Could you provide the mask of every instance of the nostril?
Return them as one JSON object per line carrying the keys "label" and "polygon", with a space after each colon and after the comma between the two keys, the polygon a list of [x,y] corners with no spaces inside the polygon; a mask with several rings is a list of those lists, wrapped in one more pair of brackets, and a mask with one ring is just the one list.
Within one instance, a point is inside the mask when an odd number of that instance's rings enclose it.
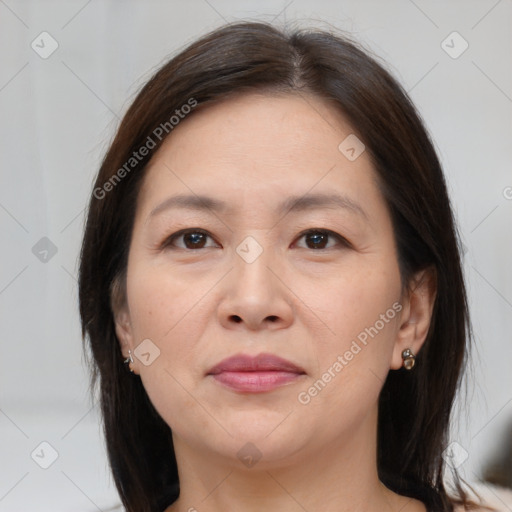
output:
{"label": "nostril", "polygon": [[[240,316],[236,315],[232,315],[231,318],[231,319],[237,323],[238,323],[242,322],[242,318]],[[278,317],[274,315],[272,315],[267,317],[267,319],[271,322],[276,322],[278,319]]]}

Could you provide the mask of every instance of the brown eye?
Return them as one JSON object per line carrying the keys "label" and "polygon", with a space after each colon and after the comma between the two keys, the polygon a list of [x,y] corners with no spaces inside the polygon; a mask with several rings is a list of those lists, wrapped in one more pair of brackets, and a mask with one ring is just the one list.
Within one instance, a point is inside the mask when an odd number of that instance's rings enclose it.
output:
{"label": "brown eye", "polygon": [[306,241],[306,248],[315,250],[324,249],[328,249],[333,247],[332,245],[328,247],[327,246],[330,240],[334,239],[335,240],[342,245],[347,246],[348,242],[342,237],[336,233],[328,230],[312,229],[302,233],[300,238],[304,238]]}
{"label": "brown eye", "polygon": [[[181,248],[182,249],[191,250],[207,248],[213,246],[206,246],[207,240],[212,237],[205,231],[198,229],[188,229],[176,233],[167,238],[163,245],[165,247]],[[177,244],[176,241],[182,241],[182,244]]]}

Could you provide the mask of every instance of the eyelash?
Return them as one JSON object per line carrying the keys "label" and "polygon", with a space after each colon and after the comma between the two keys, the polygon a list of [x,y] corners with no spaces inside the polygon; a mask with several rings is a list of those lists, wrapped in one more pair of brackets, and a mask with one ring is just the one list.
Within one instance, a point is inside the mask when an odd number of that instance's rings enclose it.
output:
{"label": "eyelash", "polygon": [[[191,228],[179,231],[166,238],[162,244],[161,249],[169,248],[174,249],[179,249],[187,251],[196,251],[204,248],[191,249],[180,247],[172,247],[172,243],[176,240],[188,234],[202,234],[207,236],[213,240],[213,237],[205,230],[198,228]],[[330,230],[317,228],[311,228],[301,233],[298,238],[300,239],[308,235],[315,234],[325,235],[335,239],[344,247],[351,247],[351,244],[342,236]],[[305,248],[314,251],[325,251],[333,248],[334,247],[320,248],[309,248]]]}

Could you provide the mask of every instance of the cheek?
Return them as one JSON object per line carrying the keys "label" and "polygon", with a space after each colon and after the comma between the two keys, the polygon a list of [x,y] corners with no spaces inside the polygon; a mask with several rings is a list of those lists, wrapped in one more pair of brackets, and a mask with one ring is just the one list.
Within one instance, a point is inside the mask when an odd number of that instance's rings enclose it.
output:
{"label": "cheek", "polygon": [[200,339],[203,328],[201,320],[201,298],[211,286],[198,280],[186,280],[172,272],[164,272],[150,265],[136,267],[135,265],[128,271],[127,293],[134,338],[136,345],[145,339],[150,339],[155,346],[158,356],[149,365],[145,365],[143,360],[138,362],[138,369],[142,383],[150,400],[155,408],[171,428],[186,431],[186,427],[179,428],[182,412],[186,411],[186,422],[205,429],[207,422],[204,413],[198,406],[194,394],[190,392],[197,377],[197,347],[195,340]]}
{"label": "cheek", "polygon": [[161,412],[179,410],[194,406],[194,401],[186,392],[199,377],[197,340],[201,340],[204,329],[204,322],[209,314],[201,300],[212,286],[211,279],[207,280],[184,278],[172,272],[164,272],[149,265],[129,268],[127,286],[130,314],[132,321],[135,346],[148,338],[155,347],[154,351],[159,355],[147,367],[142,359],[138,365],[139,373],[145,388],[155,407]]}
{"label": "cheek", "polygon": [[335,405],[340,412],[347,406],[355,410],[360,407],[362,411],[377,398],[389,370],[391,358],[399,326],[400,312],[402,308],[400,301],[400,279],[398,271],[392,265],[376,270],[369,270],[351,273],[349,277],[342,277],[332,281],[332,286],[322,287],[322,293],[311,295],[308,303],[328,327],[328,335],[319,337],[315,340],[317,361],[309,387],[301,389],[305,394],[302,403],[316,401],[318,406],[322,403],[330,407]]}
{"label": "cheek", "polygon": [[191,339],[199,323],[198,319],[202,308],[202,300],[215,283],[213,276],[205,279],[193,275],[180,273],[169,269],[163,269],[149,265],[134,265],[131,270],[129,267],[127,289],[131,317],[138,336],[151,338],[156,342],[175,337],[176,333],[182,335],[185,330]]}
{"label": "cheek", "polygon": [[322,322],[327,336],[319,337],[320,347],[324,346],[329,350],[341,351],[350,346],[351,341],[359,339],[363,344],[366,338],[371,339],[377,336],[376,329],[380,339],[388,339],[394,336],[399,315],[401,291],[399,271],[389,264],[385,266],[375,266],[373,270],[371,265],[334,275],[315,289],[308,280],[298,281],[294,290],[306,297],[306,303]]}

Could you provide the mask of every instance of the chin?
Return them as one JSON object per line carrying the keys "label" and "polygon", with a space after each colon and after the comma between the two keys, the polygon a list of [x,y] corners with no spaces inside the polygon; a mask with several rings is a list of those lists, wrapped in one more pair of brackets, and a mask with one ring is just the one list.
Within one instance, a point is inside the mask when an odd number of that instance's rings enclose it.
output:
{"label": "chin", "polygon": [[279,463],[287,460],[291,461],[296,459],[299,453],[312,442],[314,436],[304,424],[298,424],[297,419],[292,412],[289,416],[280,414],[267,414],[265,418],[256,412],[252,414],[242,413],[244,417],[232,422],[229,426],[229,430],[232,436],[222,435],[224,442],[217,446],[229,457],[236,456],[243,464],[246,457],[254,459],[258,458],[258,468],[263,469],[272,467]]}

